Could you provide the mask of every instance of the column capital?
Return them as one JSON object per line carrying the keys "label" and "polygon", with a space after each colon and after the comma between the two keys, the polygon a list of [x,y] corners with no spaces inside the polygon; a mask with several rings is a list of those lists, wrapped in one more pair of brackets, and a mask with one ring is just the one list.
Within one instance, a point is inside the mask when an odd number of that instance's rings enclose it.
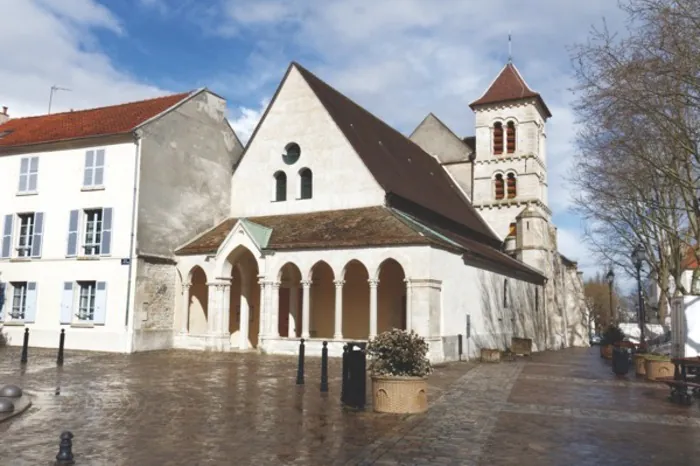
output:
{"label": "column capital", "polygon": [[281,284],[281,282],[279,281],[272,281],[268,282],[270,283],[274,290],[276,287],[277,289],[280,288]]}
{"label": "column capital", "polygon": [[301,280],[300,282],[302,286],[306,288],[310,287],[313,282],[312,280]]}
{"label": "column capital", "polygon": [[370,287],[375,288],[377,287],[379,283],[379,279],[371,278],[367,280],[369,281],[368,282],[370,286]]}
{"label": "column capital", "polygon": [[191,283],[183,283],[182,286],[184,290],[188,290],[192,285]]}
{"label": "column capital", "polygon": [[407,284],[405,285],[408,287],[412,287],[413,283],[413,279],[408,277],[407,277],[403,279],[403,282]]}
{"label": "column capital", "polygon": [[334,280],[334,282],[333,282],[337,289],[338,288],[342,288],[345,283],[346,283],[345,280]]}

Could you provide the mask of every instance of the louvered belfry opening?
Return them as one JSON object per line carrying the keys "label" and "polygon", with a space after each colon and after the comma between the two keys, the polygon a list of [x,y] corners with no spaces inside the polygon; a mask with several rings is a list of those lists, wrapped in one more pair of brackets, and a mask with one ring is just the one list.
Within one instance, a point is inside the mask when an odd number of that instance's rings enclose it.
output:
{"label": "louvered belfry opening", "polygon": [[494,124],[493,135],[493,148],[494,154],[503,154],[503,128],[502,123],[498,122]]}
{"label": "louvered belfry opening", "polygon": [[504,198],[504,184],[503,175],[499,174],[498,173],[495,177],[495,196],[497,200],[500,200]]}
{"label": "louvered belfry opening", "polygon": [[507,176],[508,200],[509,199],[515,198],[517,193],[516,190],[516,179],[514,174],[510,172]]}
{"label": "louvered belfry opening", "polygon": [[507,127],[506,131],[507,135],[507,153],[511,154],[515,152],[516,131],[514,121],[507,122]]}

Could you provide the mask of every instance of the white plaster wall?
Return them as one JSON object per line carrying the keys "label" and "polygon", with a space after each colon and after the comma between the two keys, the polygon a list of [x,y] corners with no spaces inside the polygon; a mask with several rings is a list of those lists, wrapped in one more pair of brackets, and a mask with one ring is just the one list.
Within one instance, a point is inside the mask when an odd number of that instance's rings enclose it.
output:
{"label": "white plaster wall", "polygon": [[[128,266],[120,265],[120,259],[129,257],[134,167],[136,144],[129,143],[92,147],[88,149],[105,149],[104,190],[82,191],[85,148],[0,157],[0,171],[8,182],[0,184],[0,217],[10,213],[33,212],[44,212],[44,232],[41,258],[23,261],[0,259],[0,278],[3,282],[22,281],[33,281],[37,283],[37,307],[36,322],[30,325],[30,346],[54,347],[58,345],[60,328],[66,328],[66,348],[111,351],[127,351],[125,319]],[[71,209],[113,207],[112,251],[110,256],[90,261],[66,257],[69,215]],[[107,315],[105,325],[91,328],[73,328],[59,324],[63,281],[94,280],[107,282]],[[39,155],[38,189],[35,195],[17,195],[21,156]],[[13,345],[21,345],[24,327],[5,326],[4,330]]]}
{"label": "white plaster wall", "polygon": [[695,357],[700,355],[700,296],[694,295],[688,295],[684,296],[671,298],[671,329],[672,355],[676,357]]}
{"label": "white plaster wall", "polygon": [[[232,178],[231,217],[247,217],[317,211],[383,205],[385,194],[332,120],[298,71],[293,67],[244,155]],[[298,200],[300,187],[298,171],[303,168],[311,168],[313,175],[313,199]],[[287,174],[287,201],[274,202],[274,175],[279,169]],[[298,161],[291,166],[284,163],[282,157],[286,144],[296,142],[301,148],[301,155]]]}

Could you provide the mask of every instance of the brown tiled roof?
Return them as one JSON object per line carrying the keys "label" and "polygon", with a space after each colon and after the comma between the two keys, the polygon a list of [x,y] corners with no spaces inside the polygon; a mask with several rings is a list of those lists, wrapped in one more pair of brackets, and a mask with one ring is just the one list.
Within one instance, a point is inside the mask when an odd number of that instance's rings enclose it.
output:
{"label": "brown tiled roof", "polygon": [[147,120],[161,113],[186,98],[191,93],[180,93],[147,100],[91,109],[30,117],[11,119],[0,126],[0,134],[8,132],[5,136],[0,136],[0,148],[20,146],[93,137],[128,133]]}
{"label": "brown tiled roof", "polygon": [[502,242],[463,195],[436,159],[425,152],[416,144],[298,64],[292,63],[299,71],[379,184],[385,191],[423,207],[462,226],[484,241],[496,244]]}
{"label": "brown tiled roof", "polygon": [[549,118],[551,114],[540,94],[529,88],[517,69],[512,63],[508,63],[502,70],[485,93],[481,97],[470,104],[472,109],[480,105],[497,103],[532,98],[537,99],[543,108]]}
{"label": "brown tiled roof", "polygon": [[[431,245],[455,249],[455,246],[436,237],[431,237],[420,233],[410,227],[389,209],[382,207],[363,208],[270,216],[252,217],[245,219],[273,230],[266,249],[276,250],[293,249],[318,249],[399,245]],[[204,254],[215,253],[239,220],[231,217],[175,252],[179,255]]]}

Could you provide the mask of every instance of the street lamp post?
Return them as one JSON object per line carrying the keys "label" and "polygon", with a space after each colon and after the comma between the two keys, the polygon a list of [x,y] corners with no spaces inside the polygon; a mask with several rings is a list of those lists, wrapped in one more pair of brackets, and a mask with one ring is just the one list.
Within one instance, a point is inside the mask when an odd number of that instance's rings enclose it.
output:
{"label": "street lamp post", "polygon": [[615,276],[611,266],[609,271],[606,276],[606,279],[609,285],[609,308],[611,320],[611,324],[617,324],[617,319],[613,307],[613,290],[614,278]]}
{"label": "street lamp post", "polygon": [[646,259],[646,255],[644,249],[641,244],[636,247],[632,253],[632,260],[636,270],[636,276],[638,284],[638,296],[639,316],[638,314],[640,331],[640,345],[645,344],[645,311],[642,293],[641,278],[641,270],[643,263]]}

